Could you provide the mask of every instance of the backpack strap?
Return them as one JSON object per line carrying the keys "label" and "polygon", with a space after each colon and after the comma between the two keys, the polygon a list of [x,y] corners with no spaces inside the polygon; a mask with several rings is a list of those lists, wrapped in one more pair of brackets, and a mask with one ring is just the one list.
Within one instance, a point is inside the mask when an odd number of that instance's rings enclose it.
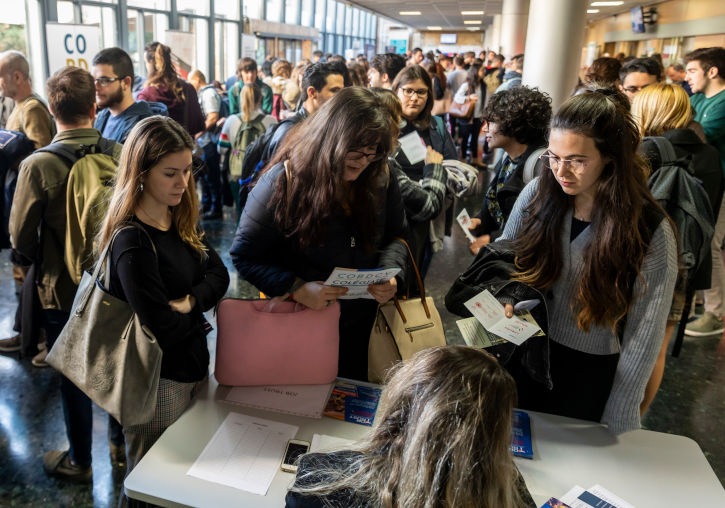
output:
{"label": "backpack strap", "polygon": [[441,138],[441,139],[445,145],[445,128],[443,122],[441,118],[437,116],[433,116],[432,118],[434,125],[435,123],[434,128],[435,130]]}
{"label": "backpack strap", "polygon": [[536,166],[539,161],[539,157],[546,151],[547,147],[543,147],[536,150],[530,154],[525,163],[523,173],[523,182],[525,186],[527,184],[536,176],[535,171]]}
{"label": "backpack strap", "polygon": [[63,159],[70,168],[80,159],[86,155],[91,154],[96,154],[101,153],[112,157],[115,149],[115,142],[99,136],[98,140],[95,144],[89,145],[82,144],[76,145],[59,142],[53,143],[45,147],[36,150],[36,152],[42,152],[51,153]]}
{"label": "backpack strap", "polygon": [[673,146],[667,138],[660,136],[648,136],[643,139],[643,141],[653,141],[660,155],[661,163],[663,165],[668,165],[678,160]]}

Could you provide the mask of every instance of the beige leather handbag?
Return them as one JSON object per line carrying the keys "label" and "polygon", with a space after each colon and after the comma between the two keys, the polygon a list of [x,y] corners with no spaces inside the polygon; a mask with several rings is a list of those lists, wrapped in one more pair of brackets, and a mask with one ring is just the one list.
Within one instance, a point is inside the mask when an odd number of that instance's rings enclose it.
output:
{"label": "beige leather handbag", "polygon": [[422,279],[407,242],[399,238],[407,248],[418,283],[420,298],[400,300],[397,297],[379,307],[376,319],[371,333],[368,354],[368,377],[370,382],[380,383],[384,381],[387,370],[399,361],[408,359],[417,352],[430,347],[447,345],[440,316],[431,297],[426,297]]}
{"label": "beige leather handbag", "polygon": [[[161,366],[162,352],[152,333],[140,321],[128,303],[113,296],[100,285],[98,279],[102,265],[106,265],[104,285],[108,288],[110,279],[110,256],[106,258],[113,238],[102,253],[93,273],[84,272],[75,297],[69,319],[47,356],[47,362],[72,382],[94,402],[110,414],[124,427],[145,423],[151,420],[155,411]],[[138,228],[147,234],[143,226],[129,226]],[[123,227],[114,232],[114,237],[122,230],[127,228]]]}

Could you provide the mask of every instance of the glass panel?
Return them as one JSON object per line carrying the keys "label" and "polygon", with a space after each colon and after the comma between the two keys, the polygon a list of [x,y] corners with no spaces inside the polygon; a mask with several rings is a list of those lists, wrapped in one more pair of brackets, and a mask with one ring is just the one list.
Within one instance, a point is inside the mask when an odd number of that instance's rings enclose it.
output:
{"label": "glass panel", "polygon": [[[98,25],[101,29],[101,47],[112,47],[118,45],[117,40],[115,16],[115,9],[111,8],[90,6],[82,6],[82,12],[83,24],[88,25]],[[94,55],[86,55],[89,65]]]}
{"label": "glass panel", "polygon": [[377,31],[378,17],[375,15],[373,15],[372,20],[370,34],[370,38],[373,39],[377,39]]}
{"label": "glass panel", "polygon": [[312,26],[314,21],[312,9],[314,0],[301,0],[301,26]]}
{"label": "glass panel", "polygon": [[345,13],[346,9],[343,4],[338,4],[335,27],[334,30],[335,33],[344,33],[345,23]]}
{"label": "glass panel", "polygon": [[326,25],[326,32],[330,33],[335,31],[335,10],[337,3],[333,0],[327,0]]}
{"label": "glass panel", "polygon": [[325,12],[326,0],[316,0],[315,2],[314,25],[320,32],[325,32]]}
{"label": "glass panel", "polygon": [[344,55],[344,36],[342,35],[337,35],[336,38],[336,49],[335,54]]}
{"label": "glass panel", "polygon": [[170,10],[169,0],[127,0],[128,7],[141,7],[162,10]]}
{"label": "glass panel", "polygon": [[243,5],[244,13],[248,18],[255,19],[261,19],[262,3],[263,0],[244,0]]}
{"label": "glass panel", "polygon": [[209,15],[209,0],[177,0],[177,9],[180,14],[186,12],[194,14],[205,15]]}
{"label": "glass panel", "polygon": [[216,21],[215,26],[215,79],[223,82],[235,73],[237,57],[240,53],[239,45],[240,41],[238,25],[236,23]]}
{"label": "glass panel", "polygon": [[285,6],[284,19],[285,23],[290,24],[298,24],[297,17],[299,9],[299,0],[285,0]]}
{"label": "glass panel", "polygon": [[58,23],[74,23],[74,13],[73,4],[69,1],[58,1],[57,5]]}
{"label": "glass panel", "polygon": [[352,34],[355,36],[360,36],[360,11],[356,8],[352,8]]}
{"label": "glass panel", "polygon": [[349,35],[353,33],[352,16],[352,7],[346,4],[345,9],[345,26],[344,33]]}
{"label": "glass panel", "polygon": [[274,22],[283,22],[282,0],[265,0],[266,4],[266,20]]}
{"label": "glass panel", "polygon": [[334,35],[329,33],[327,34],[326,34],[325,53],[333,53],[335,52],[334,43]]}
{"label": "glass panel", "polygon": [[215,0],[214,5],[215,12],[215,16],[219,18],[232,19],[239,19],[239,0]]}
{"label": "glass panel", "polygon": [[[204,73],[206,77],[210,76],[210,67],[208,57],[208,21],[200,19],[180,16],[180,31],[193,34],[193,48],[190,54],[178,55],[174,54],[175,58],[174,61],[177,65],[177,69],[180,75],[186,79],[191,69],[199,69]],[[173,53],[175,45],[170,43]]]}

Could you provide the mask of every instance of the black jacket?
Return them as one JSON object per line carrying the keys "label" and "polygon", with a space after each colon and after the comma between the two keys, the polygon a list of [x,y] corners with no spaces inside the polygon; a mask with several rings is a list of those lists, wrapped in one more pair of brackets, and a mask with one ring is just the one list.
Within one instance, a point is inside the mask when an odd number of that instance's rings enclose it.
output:
{"label": "black jacket", "polygon": [[242,214],[230,252],[233,263],[243,278],[271,297],[282,295],[289,291],[297,278],[307,281],[324,281],[335,267],[356,268],[401,268],[398,283],[404,284],[404,274],[407,258],[406,248],[396,237],[406,238],[406,226],[403,206],[396,180],[386,175],[387,182],[380,182],[379,193],[386,193],[386,198],[378,210],[378,232],[372,243],[378,251],[365,252],[352,220],[341,212],[336,212],[327,220],[325,238],[319,245],[300,248],[297,235],[287,237],[276,225],[274,219],[274,208],[270,204],[278,178],[284,178],[284,165],[280,162],[264,174],[252,191]]}
{"label": "black jacket", "polygon": [[264,161],[267,162],[272,159],[281,143],[286,135],[292,127],[306,119],[309,115],[303,107],[299,107],[301,108],[292,116],[284,120],[277,125],[271,133],[271,136],[267,144],[264,155]]}
{"label": "black jacket", "polygon": [[500,344],[487,349],[504,365],[508,363],[517,347],[522,350],[521,364],[532,379],[543,384],[551,389],[553,385],[549,368],[548,314],[545,299],[541,292],[520,282],[511,281],[511,275],[515,270],[515,255],[512,241],[502,240],[482,247],[469,268],[457,278],[445,297],[445,306],[451,312],[463,317],[472,317],[470,312],[463,304],[486,289],[500,301],[513,304],[520,301],[537,299],[540,303],[530,311],[532,315],[545,334],[545,336],[531,337],[520,346],[510,343]]}
{"label": "black jacket", "polygon": [[[708,195],[713,213],[713,217],[717,218],[725,184],[720,159],[720,153],[716,148],[703,142],[691,128],[682,128],[680,129],[672,129],[663,133],[662,136],[669,140],[673,147],[677,156],[681,158],[691,158],[695,175],[702,183],[704,189]],[[646,158],[654,170],[661,165],[659,152],[654,142],[646,139],[641,145],[639,149],[640,154]]]}
{"label": "black jacket", "polygon": [[533,152],[546,145],[545,141],[534,143],[528,146],[525,152],[519,157],[518,162],[513,172],[507,181],[495,194],[503,215],[504,223],[500,228],[496,220],[490,213],[488,208],[489,202],[488,194],[491,187],[495,188],[499,176],[502,170],[504,157],[496,164],[493,177],[489,187],[484,194],[481,209],[475,217],[481,219],[481,225],[473,232],[477,236],[489,234],[492,242],[501,235],[506,222],[520,193],[525,186],[523,179],[526,161]]}

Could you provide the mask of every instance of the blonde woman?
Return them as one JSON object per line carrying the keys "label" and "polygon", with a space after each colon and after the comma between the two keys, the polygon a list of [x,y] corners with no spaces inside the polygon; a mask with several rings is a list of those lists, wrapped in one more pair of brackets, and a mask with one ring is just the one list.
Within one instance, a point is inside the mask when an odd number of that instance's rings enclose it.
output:
{"label": "blonde woman", "polygon": [[513,462],[510,450],[512,411],[516,396],[515,382],[503,367],[487,352],[461,346],[451,346],[426,349],[394,367],[382,395],[372,432],[353,449],[328,453],[307,454],[300,459],[296,481],[285,499],[288,508],[332,506],[397,507],[506,507],[535,506]]}
{"label": "blonde woman", "polygon": [[[635,95],[632,105],[632,114],[639,127],[642,137],[653,136],[662,136],[671,143],[677,156],[683,160],[691,159],[695,177],[701,181],[710,201],[713,212],[713,217],[717,218],[723,196],[723,177],[718,150],[704,142],[696,132],[702,128],[694,121],[689,96],[680,85],[660,83],[648,86]],[[659,359],[645,390],[645,397],[641,407],[643,413],[653,400],[662,378],[669,339],[682,314],[685,298],[684,290],[679,290],[672,306]],[[721,247],[725,234],[725,228],[717,228],[711,244],[712,264],[694,275],[692,290],[708,289],[712,286],[723,284],[723,264],[719,262]],[[721,320],[725,311],[720,298],[708,299],[706,294],[705,315],[687,326],[686,334],[707,335],[704,330],[712,330],[714,325],[722,326]],[[654,140],[644,140],[639,150],[649,161],[653,170],[661,166],[662,161]]]}
{"label": "blonde woman", "polygon": [[130,133],[123,148],[116,182],[107,215],[102,225],[97,242],[99,251],[112,242],[109,252],[111,263],[109,292],[128,302],[143,324],[153,332],[163,352],[157,407],[153,419],[145,424],[124,428],[129,472],[135,466],[166,428],[176,421],[190,403],[197,386],[208,374],[209,355],[205,335],[211,330],[202,312],[211,309],[224,294],[229,282],[227,270],[198,226],[198,206],[192,173],[192,139],[178,123],[168,117],[154,116],[140,121]]}

